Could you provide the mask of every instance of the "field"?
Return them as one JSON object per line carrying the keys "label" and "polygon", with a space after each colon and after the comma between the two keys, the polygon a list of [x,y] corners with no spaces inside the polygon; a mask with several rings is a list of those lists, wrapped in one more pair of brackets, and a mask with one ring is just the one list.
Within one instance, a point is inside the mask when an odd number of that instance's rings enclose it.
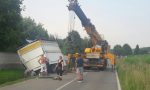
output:
{"label": "field", "polygon": [[20,69],[16,69],[10,70],[12,69],[8,69],[4,70],[0,70],[0,85],[5,83],[15,81],[24,77],[23,72],[24,71]]}
{"label": "field", "polygon": [[136,56],[128,56],[127,58],[119,59],[117,64],[117,68],[120,81],[122,90],[150,90],[150,55],[136,55],[138,56],[134,55]]}

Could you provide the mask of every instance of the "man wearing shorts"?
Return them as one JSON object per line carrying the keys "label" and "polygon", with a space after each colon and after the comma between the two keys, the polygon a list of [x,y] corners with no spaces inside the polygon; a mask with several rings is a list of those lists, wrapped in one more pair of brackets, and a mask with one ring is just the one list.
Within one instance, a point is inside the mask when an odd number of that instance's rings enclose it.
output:
{"label": "man wearing shorts", "polygon": [[44,54],[42,54],[39,60],[39,61],[41,65],[41,72],[40,70],[41,74],[42,75],[47,75],[47,71],[46,62],[46,57],[44,57]]}
{"label": "man wearing shorts", "polygon": [[78,57],[76,61],[76,67],[77,79],[79,81],[83,81],[83,58],[82,60],[81,55],[78,55]]}

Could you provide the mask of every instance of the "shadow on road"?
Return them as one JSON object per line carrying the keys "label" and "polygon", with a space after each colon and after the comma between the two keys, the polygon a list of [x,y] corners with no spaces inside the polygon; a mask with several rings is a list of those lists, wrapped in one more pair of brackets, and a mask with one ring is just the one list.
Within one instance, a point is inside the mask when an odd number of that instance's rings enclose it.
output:
{"label": "shadow on road", "polygon": [[109,67],[103,70],[97,69],[97,68],[85,69],[84,72],[109,72],[107,71],[111,72],[115,72],[115,70],[111,70],[113,69]]}

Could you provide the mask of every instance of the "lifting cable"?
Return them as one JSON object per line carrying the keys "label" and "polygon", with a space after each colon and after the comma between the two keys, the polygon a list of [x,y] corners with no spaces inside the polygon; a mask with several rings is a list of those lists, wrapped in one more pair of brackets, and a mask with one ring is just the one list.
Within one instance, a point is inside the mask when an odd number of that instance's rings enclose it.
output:
{"label": "lifting cable", "polygon": [[72,11],[70,11],[69,14],[69,19],[68,30],[69,32],[73,30],[74,30],[75,26],[75,13]]}
{"label": "lifting cable", "polygon": [[[71,31],[75,30],[75,12],[74,11],[70,11],[69,14],[69,19],[68,28],[68,32],[73,32]],[[73,42],[74,40],[74,38],[72,37],[70,37],[70,41]]]}

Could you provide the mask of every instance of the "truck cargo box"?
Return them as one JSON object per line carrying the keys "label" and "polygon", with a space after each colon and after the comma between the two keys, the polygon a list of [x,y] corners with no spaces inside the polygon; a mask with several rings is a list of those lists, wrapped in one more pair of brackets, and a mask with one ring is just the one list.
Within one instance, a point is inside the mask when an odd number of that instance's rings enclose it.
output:
{"label": "truck cargo box", "polygon": [[55,64],[56,64],[59,57],[59,56],[63,56],[57,42],[53,41],[49,41],[40,40],[33,42],[25,46],[18,50],[18,54],[20,58],[20,59],[24,65],[27,69],[27,70],[32,71],[30,70],[35,71],[36,71],[40,69],[40,65],[39,61],[40,55],[44,54],[46,58],[47,58],[50,65]]}

